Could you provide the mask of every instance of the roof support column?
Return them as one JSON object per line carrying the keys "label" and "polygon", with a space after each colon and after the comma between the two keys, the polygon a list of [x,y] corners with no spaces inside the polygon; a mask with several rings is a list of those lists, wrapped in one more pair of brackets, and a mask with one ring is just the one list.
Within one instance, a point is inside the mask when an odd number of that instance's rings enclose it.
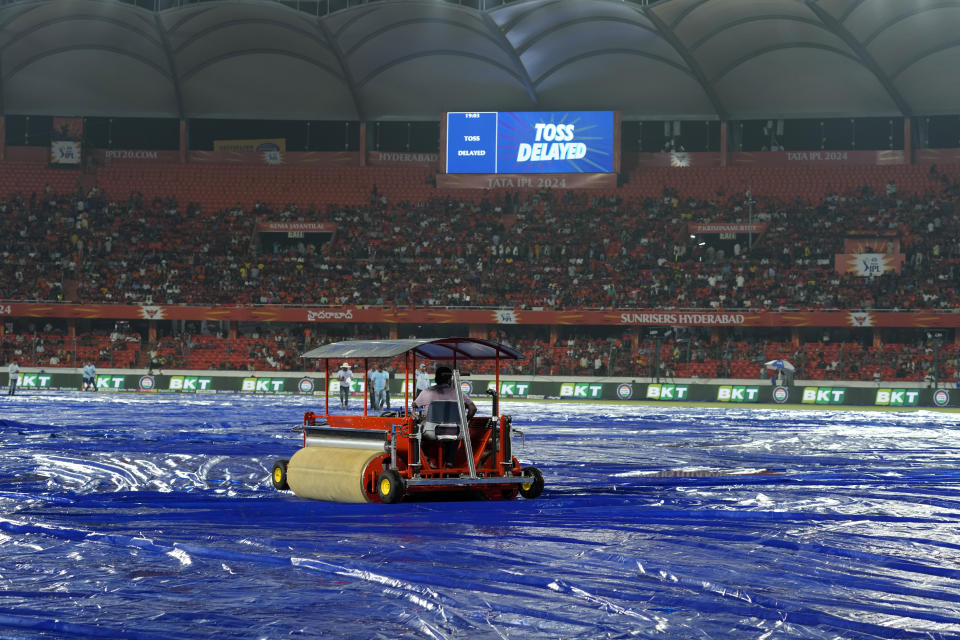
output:
{"label": "roof support column", "polygon": [[188,138],[187,133],[187,123],[185,119],[181,119],[179,123],[179,160],[180,164],[186,164],[188,159],[187,148],[187,142]]}
{"label": "roof support column", "polygon": [[719,119],[723,122],[727,117],[727,112],[712,82],[708,80],[703,69],[689,48],[681,41],[670,27],[659,16],[650,6],[644,6],[639,12],[650,20],[657,29],[663,39],[681,56],[709,99]]}
{"label": "roof support column", "polygon": [[163,24],[159,12],[154,12],[154,25],[159,39],[162,43],[168,66],[169,74],[173,87],[178,114],[181,119],[185,118],[185,112],[181,87],[181,81],[169,41],[166,29]]}
{"label": "roof support column", "polygon": [[[913,163],[913,156],[914,158],[911,130],[911,117],[904,117],[904,152],[905,164],[909,165]],[[960,336],[960,332],[958,332],[958,336]]]}
{"label": "roof support column", "polygon": [[359,121],[363,124],[366,120],[366,115],[359,94],[359,89],[345,55],[338,42],[328,29],[323,19],[318,17],[316,21],[317,30],[329,45],[330,49],[335,55],[340,67],[343,79],[347,85],[350,92]]}
{"label": "roof support column", "polygon": [[360,166],[367,166],[367,125],[366,121],[361,121],[359,134]]}
{"label": "roof support column", "polygon": [[726,167],[728,158],[727,154],[728,152],[728,122],[724,119],[720,124],[720,167]]}
{"label": "roof support column", "polygon": [[863,43],[858,40],[837,20],[827,11],[822,8],[813,0],[806,0],[806,4],[809,8],[821,21],[827,29],[843,41],[856,55],[864,66],[872,73],[894,102],[905,118],[909,118],[912,114],[912,108],[894,85],[892,80],[867,50]]}

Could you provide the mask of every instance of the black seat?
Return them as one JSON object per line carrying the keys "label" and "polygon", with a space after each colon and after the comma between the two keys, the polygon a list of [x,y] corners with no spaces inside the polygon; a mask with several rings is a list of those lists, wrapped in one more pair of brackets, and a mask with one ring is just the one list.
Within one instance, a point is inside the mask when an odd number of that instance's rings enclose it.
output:
{"label": "black seat", "polygon": [[432,401],[427,409],[423,429],[423,437],[432,440],[457,440],[460,436],[460,411],[456,401]]}

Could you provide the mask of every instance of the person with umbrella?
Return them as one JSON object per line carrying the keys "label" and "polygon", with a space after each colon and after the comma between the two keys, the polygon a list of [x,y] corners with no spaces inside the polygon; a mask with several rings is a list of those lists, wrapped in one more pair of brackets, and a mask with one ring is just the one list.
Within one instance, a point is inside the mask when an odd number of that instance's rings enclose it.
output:
{"label": "person with umbrella", "polygon": [[771,384],[775,386],[782,386],[790,383],[790,378],[795,370],[795,367],[788,361],[781,359],[776,359],[765,363],[765,367],[770,370],[776,371],[775,375],[771,376]]}

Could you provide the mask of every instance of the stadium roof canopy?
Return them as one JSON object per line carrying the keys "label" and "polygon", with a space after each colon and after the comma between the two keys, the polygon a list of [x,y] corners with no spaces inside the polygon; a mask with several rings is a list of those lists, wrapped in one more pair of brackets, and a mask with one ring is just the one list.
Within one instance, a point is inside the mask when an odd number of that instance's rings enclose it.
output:
{"label": "stadium roof canopy", "polygon": [[167,0],[137,0],[153,8],[108,0],[30,0],[0,5],[0,112],[20,114],[343,120],[437,119],[443,111],[617,109],[628,119],[731,119],[960,114],[960,83],[950,81],[960,64],[960,0],[662,0],[655,2],[608,0],[472,0],[479,9],[441,0],[344,1],[348,8],[332,11],[328,0],[302,3],[322,16],[291,8],[288,2],[228,0],[158,6]]}

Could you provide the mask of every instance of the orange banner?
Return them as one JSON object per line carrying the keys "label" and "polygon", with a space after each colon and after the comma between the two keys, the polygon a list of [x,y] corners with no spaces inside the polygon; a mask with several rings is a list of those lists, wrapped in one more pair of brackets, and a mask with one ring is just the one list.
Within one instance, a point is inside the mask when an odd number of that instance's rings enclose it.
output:
{"label": "orange banner", "polygon": [[142,320],[221,320],[241,322],[352,323],[502,325],[575,325],[746,327],[841,327],[960,328],[960,313],[920,310],[911,312],[847,311],[746,312],[733,310],[693,310],[685,311],[650,309],[645,310],[569,311],[544,310],[540,311],[507,309],[324,307],[262,306],[229,307],[166,305],[54,304],[0,303],[0,322],[6,317]]}
{"label": "orange banner", "polygon": [[868,254],[873,253],[896,254],[900,253],[900,239],[896,236],[877,236],[869,237],[862,236],[858,237],[848,237],[844,239],[844,254]]}

